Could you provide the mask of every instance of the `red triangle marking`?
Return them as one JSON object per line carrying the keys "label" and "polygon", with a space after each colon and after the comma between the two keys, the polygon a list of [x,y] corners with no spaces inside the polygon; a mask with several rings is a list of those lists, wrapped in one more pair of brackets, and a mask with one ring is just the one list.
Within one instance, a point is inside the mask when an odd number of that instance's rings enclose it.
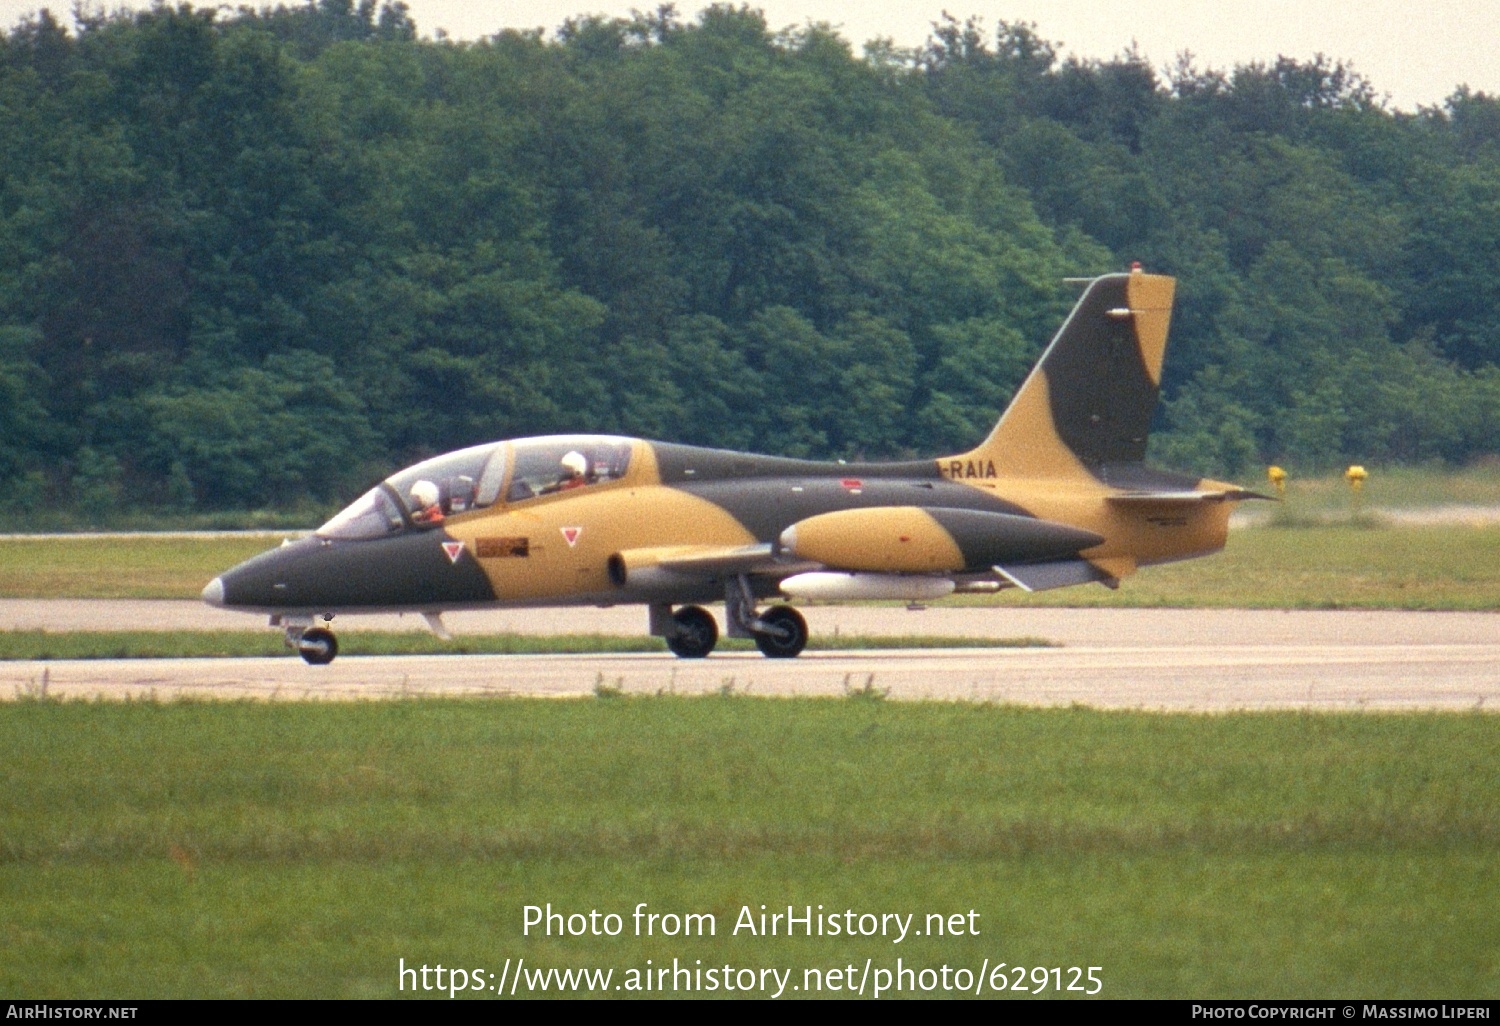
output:
{"label": "red triangle marking", "polygon": [[576,546],[583,529],[582,527],[563,527],[559,529],[567,542],[570,548]]}
{"label": "red triangle marking", "polygon": [[465,542],[461,541],[442,542],[442,547],[450,560],[450,562],[455,564],[463,553],[465,546]]}

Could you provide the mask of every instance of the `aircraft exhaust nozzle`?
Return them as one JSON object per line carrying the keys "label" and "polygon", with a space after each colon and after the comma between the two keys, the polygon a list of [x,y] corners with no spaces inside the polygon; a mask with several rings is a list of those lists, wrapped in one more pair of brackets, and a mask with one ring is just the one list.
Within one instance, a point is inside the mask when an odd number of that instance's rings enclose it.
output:
{"label": "aircraft exhaust nozzle", "polygon": [[849,600],[890,600],[923,601],[945,597],[955,591],[955,583],[949,578],[916,575],[821,572],[802,573],[784,579],[779,586],[788,597],[812,600],[844,601]]}
{"label": "aircraft exhaust nozzle", "polygon": [[647,589],[680,585],[681,577],[661,568],[659,564],[664,554],[671,549],[635,549],[615,553],[607,559],[606,568],[610,583],[618,589],[629,587]]}

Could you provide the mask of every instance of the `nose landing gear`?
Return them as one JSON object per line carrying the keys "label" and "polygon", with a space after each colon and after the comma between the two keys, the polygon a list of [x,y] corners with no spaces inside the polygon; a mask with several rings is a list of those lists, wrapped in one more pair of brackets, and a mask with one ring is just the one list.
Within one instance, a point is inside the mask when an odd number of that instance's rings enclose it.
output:
{"label": "nose landing gear", "polygon": [[313,628],[303,632],[296,644],[298,652],[306,662],[312,665],[325,665],[332,662],[338,652],[338,645],[336,637],[331,631],[323,628]]}
{"label": "nose landing gear", "polygon": [[[284,629],[286,646],[296,651],[310,665],[326,665],[332,662],[338,653],[338,642],[333,632],[325,627],[313,627],[311,618],[272,617],[272,626],[280,626]],[[332,616],[325,616],[325,622],[331,620]]]}

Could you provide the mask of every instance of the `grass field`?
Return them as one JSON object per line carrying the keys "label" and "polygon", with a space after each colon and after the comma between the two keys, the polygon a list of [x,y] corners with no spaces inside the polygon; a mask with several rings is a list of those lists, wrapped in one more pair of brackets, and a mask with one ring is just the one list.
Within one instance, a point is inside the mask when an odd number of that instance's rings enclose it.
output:
{"label": "grass field", "polygon": [[[927,968],[1099,966],[1105,997],[1489,997],[1500,987],[1500,901],[1493,854],[1500,839],[1500,737],[1490,716],[1249,715],[1182,716],[875,701],[657,697],[575,701],[408,701],[347,705],[20,702],[0,706],[0,945],[0,992],[12,997],[398,997],[397,961],[499,972],[508,957],[537,968],[635,968],[672,963],[796,970],[865,964]],[[760,905],[925,916],[976,913],[977,936],[870,938],[734,935],[741,908]],[[523,935],[525,905],[622,914],[621,937]],[[629,914],[640,901],[659,912],[714,914],[714,937],[632,937]]]}
{"label": "grass field", "polygon": [[[521,957],[530,969],[613,969],[612,987],[664,966],[792,971],[788,988],[807,984],[804,970],[911,969],[1051,968],[1098,967],[1104,997],[1492,998],[1500,987],[1500,773],[1500,735],[1492,715],[1256,714],[1193,716],[881,701],[872,689],[842,699],[626,698],[606,689],[583,701],[420,700],[343,704],[5,702],[0,720],[0,993],[12,998],[400,997],[397,965],[459,967],[485,987]],[[1225,607],[1493,609],[1500,605],[1500,527],[1349,524],[1341,482],[1294,480],[1287,526],[1237,529],[1220,556],[1141,572],[1117,592],[1086,588],[984,601]],[[195,598],[209,577],[275,542],[274,538],[0,540],[0,596]],[[731,932],[742,909],[842,911],[959,916],[979,931],[944,937],[759,937]],[[113,635],[0,634],[10,658],[283,651],[274,632]],[[1368,502],[1494,504],[1500,471],[1455,476],[1372,474]],[[524,935],[523,909],[547,904],[564,913],[618,913],[620,937]],[[630,914],[640,901],[656,912],[715,916],[714,936],[634,937]],[[429,637],[357,633],[344,637],[344,650],[385,645],[454,649]],[[459,639],[476,652],[529,643],[508,637]],[[651,639],[563,639],[564,644],[658,644]]]}
{"label": "grass field", "polygon": [[[1063,589],[1034,596],[1011,592],[959,601],[1059,605],[1316,608],[1494,609],[1500,604],[1500,470],[1500,463],[1444,473],[1423,468],[1372,468],[1356,516],[1350,490],[1338,475],[1291,476],[1284,504],[1246,503],[1241,508],[1257,525],[1234,530],[1225,551],[1209,558],[1147,569],[1129,579],[1117,593],[1095,587]],[[0,541],[0,596],[23,598],[196,598],[206,582],[226,568],[277,544],[279,535],[201,537],[12,538]],[[1460,510],[1446,522],[1414,525],[1400,518],[1423,510]],[[1465,517],[1461,510],[1487,511],[1490,515]]]}
{"label": "grass field", "polygon": [[[1284,511],[1287,518],[1294,520],[1321,518],[1335,520],[1347,517],[1354,508],[1395,511],[1427,510],[1446,507],[1500,508],[1500,461],[1492,461],[1460,470],[1437,470],[1419,467],[1367,467],[1370,475],[1357,498],[1340,474],[1303,475],[1294,472],[1286,482],[1285,503],[1265,511],[1271,513]],[[1268,494],[1275,492],[1263,477],[1249,486]],[[1242,508],[1253,511],[1257,508],[1251,505]]]}
{"label": "grass field", "polygon": [[132,598],[138,599],[197,598],[205,585],[222,570],[279,544],[278,538],[265,536],[181,537],[120,536],[99,538],[48,537],[0,539],[0,596],[19,598]]}
{"label": "grass field", "polygon": [[[1128,579],[1117,592],[1090,585],[1030,595],[1014,592],[946,600],[986,604],[1094,605],[1259,608],[1376,608],[1482,610],[1500,608],[1500,526],[1464,525],[1363,527],[1336,523],[1302,528],[1252,527],[1232,531],[1225,551],[1207,558],[1148,568]],[[17,598],[196,598],[206,582],[222,570],[275,544],[274,538],[220,538],[41,539],[0,541],[0,595]]]}
{"label": "grass field", "polygon": [[1071,588],[1035,595],[1006,592],[982,599],[985,604],[1046,604],[1070,606],[1120,606],[1335,609],[1490,610],[1500,608],[1500,526],[1441,525],[1366,528],[1343,524],[1300,528],[1253,527],[1232,531],[1224,552],[1206,558],[1147,568],[1127,579],[1116,593],[1097,587]]}
{"label": "grass field", "polygon": [[[1118,591],[1090,586],[1029,595],[1016,591],[946,599],[943,604],[1328,609],[1500,610],[1500,527],[1467,525],[1362,527],[1345,524],[1299,527],[1250,527],[1232,531],[1225,551],[1209,558],[1149,568],[1128,579]],[[0,541],[0,596],[43,598],[76,597],[193,598],[212,574],[268,546],[266,538],[62,539]],[[266,630],[190,631],[78,632],[0,631],[0,659],[41,659],[284,655],[280,634]],[[538,638],[519,635],[461,636],[449,643],[419,632],[346,632],[340,642],[345,654],[660,652],[661,641],[650,637],[581,635]],[[1038,639],[865,638],[813,636],[810,648],[955,647],[1037,645]],[[723,650],[746,649],[750,643],[724,638]]]}

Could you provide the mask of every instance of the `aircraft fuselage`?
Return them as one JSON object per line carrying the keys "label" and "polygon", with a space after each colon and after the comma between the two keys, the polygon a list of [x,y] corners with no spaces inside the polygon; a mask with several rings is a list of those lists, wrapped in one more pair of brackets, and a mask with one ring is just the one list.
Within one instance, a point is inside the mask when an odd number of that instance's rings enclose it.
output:
{"label": "aircraft fuselage", "polygon": [[[1223,547],[1229,504],[1201,503],[1188,510],[1116,509],[1105,498],[1118,490],[1101,481],[1001,479],[973,461],[933,460],[883,464],[838,464],[767,457],[638,440],[610,439],[630,447],[629,469],[620,479],[447,515],[439,525],[408,523],[377,537],[345,538],[319,533],[267,552],[221,575],[211,587],[216,605],[256,612],[310,615],[424,609],[435,611],[503,606],[710,602],[723,596],[723,574],[658,574],[641,585],[619,572],[621,554],[644,552],[666,557],[706,547],[731,549],[769,546],[765,566],[817,563],[835,572],[989,574],[993,566],[1083,558],[1106,566],[1124,560],[1138,566],[1201,555]],[[817,559],[781,544],[788,529],[828,514],[844,514],[859,531],[818,539]],[[539,443],[571,450],[588,447],[589,438],[563,436],[500,445]],[[1152,472],[1151,483],[1190,489],[1200,482]],[[774,575],[756,583],[757,597],[776,594]],[[924,560],[912,550],[936,545],[945,550]]]}
{"label": "aircraft fuselage", "polygon": [[681,656],[706,656],[717,640],[717,624],[698,604],[722,599],[730,635],[753,637],[768,657],[794,657],[807,639],[806,622],[790,605],[756,611],[760,599],[934,598],[957,591],[1038,590],[1094,582],[1113,587],[1140,566],[1207,554],[1223,547],[1232,503],[1254,496],[1231,485],[1154,470],[1143,463],[1152,409],[1156,404],[1174,286],[1171,278],[1134,272],[1094,279],[985,442],[969,452],[937,459],[890,463],[830,463],[748,454],[605,435],[565,435],[494,442],[432,458],[389,477],[312,534],[227,571],[204,589],[205,601],[227,608],[270,613],[310,662],[327,662],[338,649],[332,635],[315,620],[350,612],[410,611],[428,614],[483,607],[639,603],[649,606],[649,628]]}

